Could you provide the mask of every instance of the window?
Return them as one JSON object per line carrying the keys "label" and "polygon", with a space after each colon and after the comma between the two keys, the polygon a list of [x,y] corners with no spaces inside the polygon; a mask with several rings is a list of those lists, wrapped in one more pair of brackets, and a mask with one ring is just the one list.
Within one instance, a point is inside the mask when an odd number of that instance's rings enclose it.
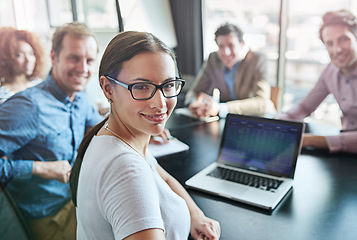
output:
{"label": "window", "polygon": [[0,26],[10,26],[31,31],[37,32],[48,31],[49,27],[46,0],[0,0]]}
{"label": "window", "polygon": [[131,30],[151,32],[161,40],[167,44],[171,49],[177,46],[176,34],[175,31],[171,15],[170,5],[168,0],[149,0],[151,1],[143,0],[119,0],[124,26],[124,30]]}
{"label": "window", "polygon": [[71,2],[67,0],[59,0],[61,1],[55,0],[48,0],[48,17],[50,22],[50,26],[53,27],[57,27],[61,26],[66,23],[69,22],[73,21],[73,17],[72,10]]}
{"label": "window", "polygon": [[0,26],[15,26],[16,21],[15,18],[13,1],[11,0],[0,0]]}
{"label": "window", "polygon": [[116,6],[114,0],[100,0],[102,1],[94,0],[77,0],[77,7],[78,21],[83,22],[87,24],[89,28],[94,29],[113,29],[118,32],[119,27],[118,26],[118,20]]}
{"label": "window", "polygon": [[[318,80],[321,73],[325,67],[330,61],[328,54],[322,42],[320,41],[318,31],[322,22],[321,17],[325,12],[343,9],[347,9],[355,13],[357,12],[355,1],[349,0],[330,0],[327,5],[326,0],[290,0],[288,7],[289,25],[286,33],[287,41],[285,81],[285,88],[283,100],[283,110],[287,110],[301,101],[310,91]],[[312,117],[323,120],[336,125],[340,125],[340,111],[337,103],[332,95],[329,95],[314,113]]]}

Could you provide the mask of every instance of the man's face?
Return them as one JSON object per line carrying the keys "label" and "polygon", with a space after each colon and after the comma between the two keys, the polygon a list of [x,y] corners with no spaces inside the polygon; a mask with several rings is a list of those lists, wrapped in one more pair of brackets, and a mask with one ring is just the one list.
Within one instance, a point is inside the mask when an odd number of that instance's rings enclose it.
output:
{"label": "man's face", "polygon": [[92,75],[94,69],[95,63],[95,59],[97,55],[97,43],[93,37],[82,38],[76,37],[68,34],[63,38],[62,49],[57,57],[52,50],[51,57],[53,66],[52,71],[53,76],[61,89],[66,92],[71,100],[75,97],[75,92],[79,91],[83,91],[85,87]]}
{"label": "man's face", "polygon": [[244,43],[240,43],[236,34],[232,33],[231,33],[227,35],[221,35],[216,38],[216,42],[218,46],[219,50],[218,51],[218,56],[225,66],[229,69],[231,69],[235,63],[236,64],[240,59],[240,58],[239,54]]}
{"label": "man's face", "polygon": [[336,66],[341,69],[342,72],[347,74],[354,70],[357,57],[357,42],[356,38],[352,32],[346,26],[338,24],[339,25],[335,25],[327,26],[322,30],[322,39],[330,57],[332,63]]}

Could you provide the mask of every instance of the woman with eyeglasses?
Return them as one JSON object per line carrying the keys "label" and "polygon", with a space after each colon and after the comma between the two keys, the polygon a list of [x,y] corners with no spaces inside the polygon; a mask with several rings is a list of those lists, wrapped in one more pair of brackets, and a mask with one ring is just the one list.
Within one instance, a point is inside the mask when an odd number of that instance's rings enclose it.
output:
{"label": "woman with eyeglasses", "polygon": [[10,27],[2,27],[0,30],[0,104],[16,93],[35,85],[41,81],[44,68],[44,52],[39,37],[32,33],[24,30],[20,30]]}
{"label": "woman with eyeglasses", "polygon": [[179,79],[174,56],[166,45],[150,33],[129,31],[120,33],[114,37],[107,47],[102,58],[99,70],[100,82],[103,92],[110,103],[111,109],[109,117],[88,132],[83,141],[78,151],[78,156],[73,168],[70,181],[72,193],[72,199],[77,208],[77,239],[175,239],[180,240],[188,238],[189,232],[194,239],[220,239],[220,227],[218,222],[206,217],[182,186],[158,164],[156,160],[147,150],[150,136],[159,134],[164,130],[166,122],[175,107],[177,99],[184,85],[184,80]]}

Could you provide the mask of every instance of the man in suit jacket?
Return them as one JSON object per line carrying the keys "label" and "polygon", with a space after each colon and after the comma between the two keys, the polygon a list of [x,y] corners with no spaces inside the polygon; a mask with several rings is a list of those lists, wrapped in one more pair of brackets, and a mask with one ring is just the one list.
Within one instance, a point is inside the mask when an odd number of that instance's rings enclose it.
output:
{"label": "man in suit jacket", "polygon": [[[245,114],[250,115],[261,115],[267,112],[273,112],[274,108],[273,104],[270,100],[270,87],[267,81],[267,59],[263,54],[250,51],[246,46],[243,39],[243,32],[237,26],[227,23],[218,28],[215,34],[215,40],[219,48],[217,52],[211,53],[208,59],[203,65],[192,87],[188,92],[186,96],[185,103],[189,105],[189,109],[195,116],[202,117],[214,116],[218,115],[224,117],[229,113]],[[220,99],[215,99],[209,96],[213,95],[214,89],[218,89],[220,94]]]}

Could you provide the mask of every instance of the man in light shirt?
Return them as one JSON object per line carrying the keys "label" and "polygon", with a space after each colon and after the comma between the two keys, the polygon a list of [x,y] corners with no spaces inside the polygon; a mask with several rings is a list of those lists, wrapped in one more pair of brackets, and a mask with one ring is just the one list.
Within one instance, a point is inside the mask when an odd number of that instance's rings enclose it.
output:
{"label": "man in light shirt", "polygon": [[339,135],[327,136],[321,136],[310,134],[304,134],[303,141],[303,147],[308,146],[323,149],[328,149],[331,153],[336,152],[344,152],[357,153],[357,58],[357,19],[353,14],[345,10],[328,12],[323,15],[323,22],[320,28],[320,38],[329,54],[331,61],[324,70],[315,86],[307,96],[297,105],[282,115],[281,118],[288,119],[302,120],[311,114],[330,93],[332,93],[340,107],[342,114],[341,120],[342,126],[342,130]]}

